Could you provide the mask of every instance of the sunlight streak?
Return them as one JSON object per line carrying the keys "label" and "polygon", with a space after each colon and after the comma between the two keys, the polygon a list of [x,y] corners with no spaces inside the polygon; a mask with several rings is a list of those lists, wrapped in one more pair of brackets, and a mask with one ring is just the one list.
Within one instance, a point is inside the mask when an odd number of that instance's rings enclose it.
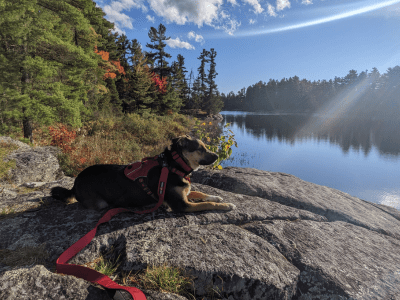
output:
{"label": "sunlight streak", "polygon": [[336,122],[340,122],[340,119],[346,116],[348,112],[368,90],[370,86],[370,79],[367,77],[359,83],[354,87],[350,87],[350,90],[344,91],[337,96],[332,99],[321,109],[315,113],[316,118],[311,118],[305,126],[298,131],[299,134],[308,134],[315,133],[322,129],[325,130],[330,127],[336,124]]}
{"label": "sunlight streak", "polygon": [[275,33],[292,30],[317,25],[334,21],[354,16],[369,12],[399,3],[400,3],[400,0],[391,0],[389,1],[385,1],[356,9],[342,13],[327,17],[308,21],[297,24],[274,28],[259,30],[255,30],[244,32],[239,33],[234,36],[250,36]]}

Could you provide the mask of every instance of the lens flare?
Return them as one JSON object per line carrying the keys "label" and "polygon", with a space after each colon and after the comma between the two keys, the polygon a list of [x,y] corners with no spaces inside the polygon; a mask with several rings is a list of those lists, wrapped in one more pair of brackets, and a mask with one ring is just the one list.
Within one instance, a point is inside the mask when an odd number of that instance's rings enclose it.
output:
{"label": "lens flare", "polygon": [[312,26],[330,22],[350,17],[358,15],[380,9],[395,4],[400,3],[400,0],[390,0],[364,6],[364,7],[359,8],[348,11],[319,19],[311,20],[303,22],[296,24],[279,27],[260,30],[254,30],[250,31],[242,32],[235,34],[236,37],[245,36],[250,36],[268,34],[276,33],[286,31],[298,29]]}

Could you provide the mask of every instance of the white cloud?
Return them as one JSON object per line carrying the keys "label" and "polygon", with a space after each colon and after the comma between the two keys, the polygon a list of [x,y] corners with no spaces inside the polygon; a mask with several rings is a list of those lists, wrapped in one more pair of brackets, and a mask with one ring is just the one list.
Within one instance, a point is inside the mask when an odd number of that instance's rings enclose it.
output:
{"label": "white cloud", "polygon": [[[222,6],[225,0],[114,0],[109,4],[102,7],[107,19],[115,24],[115,31],[122,33],[124,28],[133,29],[134,20],[127,13],[132,9],[140,9],[144,12],[149,11],[145,4],[158,16],[163,18],[163,23],[175,23],[180,25],[184,25],[188,23],[194,24],[200,27],[207,25],[217,29],[221,29],[232,35],[235,30],[242,24],[236,20],[226,11],[222,10]],[[260,0],[241,0],[252,5],[256,14],[260,13],[264,10],[259,3]],[[239,5],[237,0],[226,0],[235,7]],[[147,20],[154,23],[155,19],[154,16],[146,15]]]}
{"label": "white cloud", "polygon": [[242,0],[243,2],[247,2],[249,4],[253,6],[254,10],[255,13],[258,14],[264,11],[264,9],[263,9],[258,1],[259,0]]}
{"label": "white cloud", "polygon": [[241,24],[241,22],[239,22],[233,19],[230,19],[229,21],[224,24],[220,25],[214,25],[212,26],[216,29],[222,29],[227,33],[230,35],[234,35],[233,34]]}
{"label": "white cloud", "polygon": [[282,10],[286,8],[290,8],[291,6],[291,5],[289,1],[290,0],[277,0],[276,3],[277,4],[276,9],[278,11]]}
{"label": "white cloud", "polygon": [[313,4],[312,0],[302,0],[302,4],[309,5],[309,4]]}
{"label": "white cloud", "polygon": [[255,24],[256,22],[256,20],[252,19],[250,19],[249,22],[249,24]]}
{"label": "white cloud", "polygon": [[125,33],[121,28],[126,28],[133,29],[133,24],[132,26],[133,19],[126,14],[121,12],[124,10],[128,11],[133,8],[140,9],[144,10],[142,11],[147,11],[147,7],[143,5],[143,0],[117,0],[119,1],[114,1],[109,5],[104,5],[103,10],[106,14],[106,19],[115,24],[115,31],[118,31],[120,33]]}
{"label": "white cloud", "polygon": [[226,12],[222,10],[220,13],[221,18],[224,19],[231,17],[230,16],[230,15],[226,13]]}
{"label": "white cloud", "polygon": [[153,17],[149,15],[147,15],[146,18],[147,20],[153,23],[155,22],[155,17]]}
{"label": "white cloud", "polygon": [[268,8],[267,10],[269,15],[273,17],[276,17],[277,15],[276,11],[275,13],[275,8],[270,4],[268,2]]}
{"label": "white cloud", "polygon": [[218,18],[218,11],[220,7],[223,3],[223,0],[201,0],[203,1],[195,0],[148,0],[149,3],[152,10],[158,15],[165,18],[169,22],[174,22],[180,25],[184,25],[188,22],[192,22],[200,27],[204,24],[211,25],[213,21]]}
{"label": "white cloud", "polygon": [[191,39],[195,39],[196,42],[204,44],[202,43],[204,43],[204,39],[202,35],[197,34],[193,31],[190,31],[188,34],[188,38]]}
{"label": "white cloud", "polygon": [[189,50],[193,50],[196,48],[190,44],[190,43],[182,41],[177,37],[176,39],[170,39],[165,41],[168,46],[172,48],[185,48]]}

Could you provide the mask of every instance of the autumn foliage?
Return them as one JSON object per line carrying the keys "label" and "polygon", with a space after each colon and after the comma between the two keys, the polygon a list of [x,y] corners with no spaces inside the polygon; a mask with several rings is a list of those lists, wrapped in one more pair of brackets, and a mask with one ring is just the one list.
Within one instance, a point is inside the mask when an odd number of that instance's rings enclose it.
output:
{"label": "autumn foliage", "polygon": [[126,75],[126,73],[124,69],[121,65],[119,61],[109,61],[109,52],[103,51],[104,50],[98,51],[97,47],[95,47],[95,51],[94,52],[101,56],[103,60],[109,62],[110,65],[106,68],[106,72],[104,75],[104,79],[109,78],[116,78],[116,73],[112,72],[115,68],[120,74]]}
{"label": "autumn foliage", "polygon": [[152,80],[156,86],[158,90],[161,94],[165,94],[167,91],[166,87],[167,85],[167,79],[166,77],[162,77],[160,80],[160,76],[157,74],[153,72],[152,75]]}
{"label": "autumn foliage", "polygon": [[59,124],[54,126],[50,126],[49,129],[51,137],[51,145],[56,146],[62,149],[63,152],[66,153],[71,152],[73,149],[71,145],[74,141],[76,137],[76,132],[74,131],[68,131],[68,130],[65,125],[61,124]]}

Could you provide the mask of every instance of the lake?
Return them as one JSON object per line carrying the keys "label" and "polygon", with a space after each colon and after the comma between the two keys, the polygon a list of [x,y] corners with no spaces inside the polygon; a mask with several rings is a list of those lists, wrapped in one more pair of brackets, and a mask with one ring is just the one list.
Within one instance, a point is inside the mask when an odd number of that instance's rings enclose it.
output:
{"label": "lake", "polygon": [[233,147],[232,157],[222,163],[223,167],[230,166],[254,168],[267,171],[288,173],[296,176],[303,180],[337,189],[362,199],[373,202],[392,206],[400,210],[400,121],[327,118],[317,115],[295,114],[268,114],[248,112],[237,112],[223,111],[224,123],[232,123],[230,128],[234,133],[239,148]]}

